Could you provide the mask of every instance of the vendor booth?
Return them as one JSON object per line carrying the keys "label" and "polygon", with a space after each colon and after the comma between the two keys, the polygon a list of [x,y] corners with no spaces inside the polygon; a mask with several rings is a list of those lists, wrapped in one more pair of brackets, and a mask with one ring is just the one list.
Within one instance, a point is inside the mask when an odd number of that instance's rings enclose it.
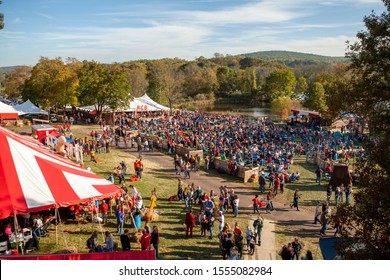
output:
{"label": "vendor booth", "polygon": [[37,125],[32,125],[32,136],[39,141],[41,142],[52,132],[57,130],[52,126],[47,124],[46,124],[41,124]]}

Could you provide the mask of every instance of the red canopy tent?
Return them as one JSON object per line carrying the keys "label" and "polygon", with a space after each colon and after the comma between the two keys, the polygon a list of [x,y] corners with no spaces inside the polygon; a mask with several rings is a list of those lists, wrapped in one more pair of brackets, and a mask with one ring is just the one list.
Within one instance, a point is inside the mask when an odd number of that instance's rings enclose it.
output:
{"label": "red canopy tent", "polygon": [[30,137],[22,136],[0,127],[0,220],[15,214],[38,211],[52,208],[63,207],[89,201],[92,199],[100,199],[112,196],[123,191],[112,183],[88,170],[75,164],[69,160],[61,157],[38,142]]}

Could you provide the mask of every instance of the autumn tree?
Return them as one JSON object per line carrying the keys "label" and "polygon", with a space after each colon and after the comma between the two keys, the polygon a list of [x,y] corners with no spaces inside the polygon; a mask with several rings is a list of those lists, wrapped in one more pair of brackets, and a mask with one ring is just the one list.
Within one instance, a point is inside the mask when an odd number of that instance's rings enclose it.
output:
{"label": "autumn tree", "polygon": [[135,97],[139,97],[145,94],[148,86],[148,81],[146,77],[147,73],[147,70],[145,64],[140,62],[134,62],[129,65],[125,66],[126,76],[128,83],[129,83],[131,95]]}
{"label": "autumn tree", "polygon": [[[0,13],[0,30],[4,28],[4,14],[2,13]],[[0,1],[0,6],[2,3],[2,1]]]}
{"label": "autumn tree", "polygon": [[274,99],[271,103],[271,110],[275,115],[279,115],[282,120],[286,120],[288,117],[292,109],[299,109],[303,108],[301,102],[295,99],[291,99],[290,97],[284,96],[282,97],[277,98],[279,99]]}
{"label": "autumn tree", "polygon": [[217,69],[217,73],[216,73],[218,81],[218,97],[228,97],[232,95],[237,89],[237,73],[234,69],[230,68],[227,66],[222,66]]}
{"label": "autumn tree", "polygon": [[309,86],[308,87],[307,81],[305,77],[301,76],[302,77],[299,77],[295,86],[294,92],[294,96],[297,97],[303,97],[307,93]]}
{"label": "autumn tree", "polygon": [[180,69],[183,74],[182,91],[189,97],[194,98],[198,97],[203,97],[209,99],[213,97],[218,84],[216,73],[209,67],[205,67],[204,61],[200,62],[198,61],[197,63],[193,62],[186,63],[186,64],[180,67]]}
{"label": "autumn tree", "polygon": [[307,97],[305,101],[305,106],[310,109],[313,110],[317,111],[321,113],[327,111],[327,107],[326,100],[325,90],[322,84],[318,82],[314,82],[311,86],[308,92],[308,93]]}
{"label": "autumn tree", "polygon": [[247,93],[254,94],[256,93],[258,89],[257,84],[257,79],[256,74],[255,67],[249,67],[251,68],[247,68],[244,70],[239,70],[237,73],[237,89],[242,93]]}
{"label": "autumn tree", "polygon": [[62,60],[61,58],[50,59],[43,56],[33,68],[31,72],[31,77],[26,81],[22,92],[22,96],[24,100],[30,99],[34,103],[39,105],[45,108],[49,108],[53,107],[58,108],[64,108],[66,104],[77,105],[77,101],[76,90],[78,86],[78,79],[77,74],[70,69]]}
{"label": "autumn tree", "polygon": [[166,71],[164,64],[162,60],[152,60],[146,62],[147,70],[147,75],[146,75],[148,82],[147,92],[150,97],[154,100],[160,104],[163,98],[164,84],[163,77],[165,73],[164,71]]}
{"label": "autumn tree", "polygon": [[110,65],[103,64],[93,61],[84,61],[83,64],[78,73],[80,84],[77,92],[80,103],[84,105],[94,105],[98,115],[101,115],[104,109],[108,108],[114,111],[128,107],[131,98],[129,92],[130,88],[126,77],[126,73],[119,64],[108,64]]}
{"label": "autumn tree", "polygon": [[390,182],[389,178],[390,166],[389,148],[390,144],[390,32],[389,24],[390,20],[390,0],[384,0],[385,10],[380,16],[373,11],[369,16],[364,17],[364,22],[366,29],[357,33],[357,42],[350,45],[347,55],[351,61],[350,69],[353,73],[352,92],[345,100],[350,106],[351,110],[366,120],[370,128],[370,134],[366,146],[369,155],[366,160],[361,162],[357,170],[360,175],[360,188],[355,192],[354,197],[355,205],[343,205],[337,209],[337,215],[349,231],[344,232],[347,237],[354,237],[340,243],[337,249],[338,254],[347,259],[388,259],[390,255]]}
{"label": "autumn tree", "polygon": [[22,97],[22,93],[24,86],[25,82],[29,79],[31,75],[32,67],[26,66],[18,66],[20,67],[15,67],[7,76],[5,82],[5,88],[4,92],[6,96],[10,99],[18,99]]}
{"label": "autumn tree", "polygon": [[167,100],[170,108],[172,112],[174,102],[180,100],[182,97],[182,93],[181,89],[182,83],[181,84],[182,78],[182,74],[178,69],[178,65],[176,65],[174,61],[169,61],[169,62],[165,64],[165,69],[163,79],[164,88],[163,93],[164,96]]}
{"label": "autumn tree", "polygon": [[296,84],[296,79],[294,73],[290,70],[275,70],[267,77],[265,82],[264,89],[267,94],[271,100],[277,99],[283,96],[290,96],[293,92],[294,88]]}

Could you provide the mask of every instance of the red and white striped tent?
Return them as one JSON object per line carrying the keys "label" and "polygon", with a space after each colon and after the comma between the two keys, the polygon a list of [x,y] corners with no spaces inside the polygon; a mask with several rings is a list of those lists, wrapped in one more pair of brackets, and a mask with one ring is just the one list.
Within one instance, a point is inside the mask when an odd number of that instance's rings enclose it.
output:
{"label": "red and white striped tent", "polygon": [[31,137],[22,136],[0,127],[0,220],[15,214],[38,211],[52,208],[63,207],[89,201],[92,199],[100,199],[112,196],[123,191],[109,181],[78,165],[56,154]]}

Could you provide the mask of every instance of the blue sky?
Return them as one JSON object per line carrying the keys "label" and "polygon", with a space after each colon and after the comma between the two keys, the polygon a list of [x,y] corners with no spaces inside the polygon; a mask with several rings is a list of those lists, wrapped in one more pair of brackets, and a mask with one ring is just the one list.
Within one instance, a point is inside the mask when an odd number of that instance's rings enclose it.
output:
{"label": "blue sky", "polygon": [[355,41],[357,31],[364,29],[362,18],[373,10],[378,14],[384,11],[384,4],[379,0],[246,0],[239,1],[227,0],[58,0],[3,0],[0,10],[5,16],[5,28],[0,31],[0,66],[27,65],[35,65],[41,56],[52,58],[57,57],[74,57],[80,60],[93,60],[107,63],[143,59],[174,57],[192,60],[200,56],[211,57],[216,53],[233,55],[266,50],[284,50],[335,56],[345,56],[346,40]]}

